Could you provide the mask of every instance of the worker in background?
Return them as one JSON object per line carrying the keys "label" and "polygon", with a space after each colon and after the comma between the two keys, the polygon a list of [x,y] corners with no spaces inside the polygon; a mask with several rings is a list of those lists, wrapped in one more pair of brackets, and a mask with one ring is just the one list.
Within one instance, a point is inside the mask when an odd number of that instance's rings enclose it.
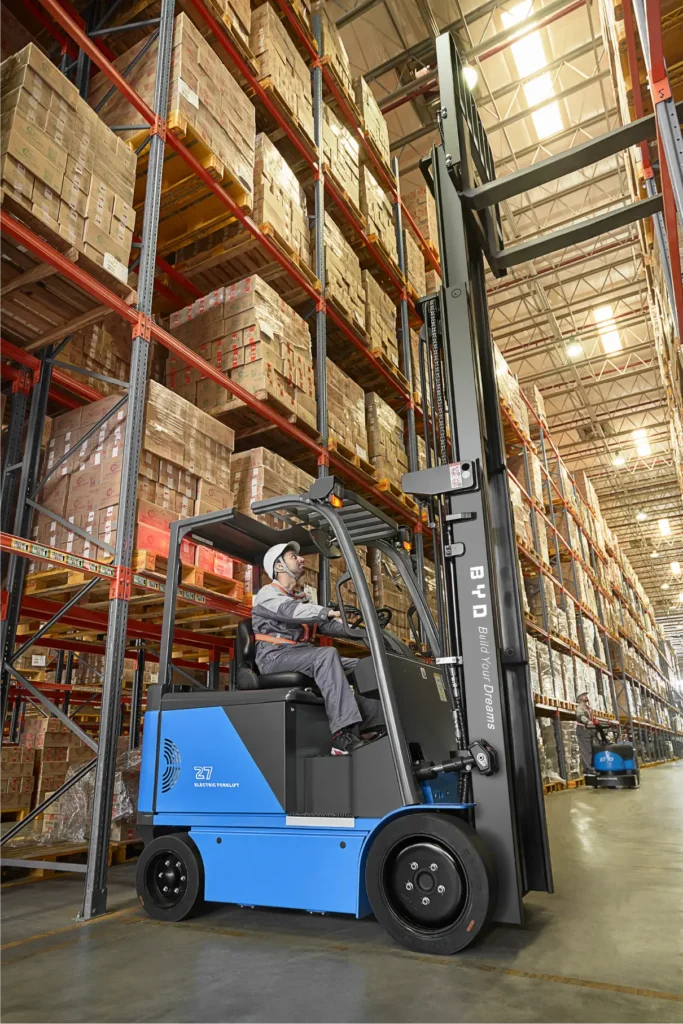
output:
{"label": "worker in background", "polygon": [[577,738],[583,766],[584,775],[595,774],[593,766],[593,752],[594,740],[598,726],[589,704],[589,696],[586,691],[577,696],[577,709],[576,713],[577,725]]}
{"label": "worker in background", "polygon": [[261,588],[253,599],[252,618],[256,643],[255,658],[259,671],[264,674],[286,671],[296,671],[312,676],[323,697],[333,739],[332,754],[347,754],[386,732],[381,702],[354,693],[347,677],[356,666],[358,659],[341,657],[336,649],[328,646],[318,647],[311,642],[317,633],[333,636],[347,636],[338,611],[312,603],[297,585],[304,573],[304,559],[299,553],[299,543],[277,544],[268,550],[264,559],[264,569],[273,582]]}

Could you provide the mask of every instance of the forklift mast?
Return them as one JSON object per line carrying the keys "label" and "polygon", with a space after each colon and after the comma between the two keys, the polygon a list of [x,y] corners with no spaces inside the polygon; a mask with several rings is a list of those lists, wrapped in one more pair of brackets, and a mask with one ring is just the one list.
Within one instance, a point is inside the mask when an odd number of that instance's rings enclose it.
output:
{"label": "forklift mast", "polygon": [[[521,586],[507,478],[504,442],[486,297],[484,255],[503,246],[498,206],[473,214],[461,200],[465,189],[494,180],[494,160],[451,35],[445,34],[436,39],[440,103],[438,115],[442,142],[420,166],[436,201],[442,272],[442,288],[422,301],[421,360],[429,468],[403,476],[404,490],[426,500],[431,509],[437,559],[445,586],[443,662],[451,679],[464,735],[459,738],[463,747],[471,737],[485,737],[497,753],[498,771],[490,775],[471,773],[477,830],[495,857],[498,875],[498,905],[493,919],[506,923],[521,923],[523,895],[530,890],[552,892],[552,881],[521,597]],[[435,451],[436,465],[431,465],[430,446]]]}

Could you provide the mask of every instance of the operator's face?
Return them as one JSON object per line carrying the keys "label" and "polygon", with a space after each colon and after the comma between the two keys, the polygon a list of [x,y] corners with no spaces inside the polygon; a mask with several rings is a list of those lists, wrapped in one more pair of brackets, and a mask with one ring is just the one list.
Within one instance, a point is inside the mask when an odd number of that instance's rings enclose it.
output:
{"label": "operator's face", "polygon": [[290,572],[294,579],[298,579],[303,575],[304,569],[304,557],[296,553],[292,549],[284,553],[283,560],[289,572]]}

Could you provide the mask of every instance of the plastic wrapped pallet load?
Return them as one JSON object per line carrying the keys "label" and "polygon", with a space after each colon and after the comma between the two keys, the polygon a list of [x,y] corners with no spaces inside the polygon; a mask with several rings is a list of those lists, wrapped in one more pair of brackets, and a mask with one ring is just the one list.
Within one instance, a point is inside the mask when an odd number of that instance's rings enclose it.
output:
{"label": "plastic wrapped pallet load", "polygon": [[383,189],[378,183],[367,167],[363,166],[360,173],[360,208],[367,221],[367,231],[369,235],[375,235],[384,246],[395,264],[398,260],[395,229],[393,213],[391,204]]}
{"label": "plastic wrapped pallet load", "polygon": [[331,440],[338,442],[353,454],[364,460],[368,460],[368,445],[365,415],[365,395],[362,388],[328,358],[326,364],[329,435]]}
{"label": "plastic wrapped pallet load", "polygon": [[358,208],[360,200],[359,191],[360,187],[359,170],[359,144],[351,132],[327,104],[323,104],[322,140],[323,144],[323,161],[329,168],[337,183]]}
{"label": "plastic wrapped pallet load", "polygon": [[365,397],[369,460],[377,470],[380,480],[386,479],[400,489],[402,475],[408,471],[408,461],[404,437],[404,423],[400,416],[375,393],[368,393]]}
{"label": "plastic wrapped pallet load", "polygon": [[[254,106],[186,14],[180,12],[175,19],[171,60],[167,122],[170,128],[194,148],[195,154],[241,205],[251,209],[254,190],[254,153],[255,123]],[[219,209],[211,198],[211,216],[206,215],[201,204],[207,200],[207,187],[191,178],[183,163],[179,181],[166,181],[166,173],[173,159],[167,156],[160,237],[164,251],[171,251],[200,238],[233,218],[226,208]],[[146,103],[153,105],[155,92],[157,41],[127,74],[126,79]],[[140,117],[123,94],[115,89],[98,113],[107,125],[136,125]],[[95,107],[111,91],[111,82],[102,72],[92,80],[88,99]],[[122,75],[147,41],[143,38],[113,62]],[[141,209],[144,192],[144,178],[137,183],[136,202]],[[117,133],[124,139],[135,139],[140,131],[131,130]],[[186,208],[180,218],[180,197]]]}
{"label": "plastic wrapped pallet load", "polygon": [[438,228],[435,201],[427,186],[422,186],[401,195],[404,205],[415,222],[417,228],[423,238],[435,251],[439,250]]}
{"label": "plastic wrapped pallet load", "polygon": [[[170,523],[179,518],[230,507],[234,498],[230,489],[230,459],[234,444],[234,432],[153,380],[148,382],[137,490],[135,549],[147,556],[168,557]],[[45,470],[49,470],[65,453],[75,449],[50,478],[40,494],[43,506],[92,536],[91,541],[41,512],[34,518],[33,537],[37,542],[77,555],[107,561],[113,556],[93,542],[97,539],[114,548],[117,535],[126,425],[127,405],[120,407],[85,443],[77,441],[121,400],[116,394],[52,419],[50,440],[45,454]],[[184,540],[180,557],[185,565],[198,565],[198,545]],[[218,575],[226,575],[225,568],[209,558],[202,561],[202,568]],[[50,563],[35,563],[35,571],[43,571]]]}
{"label": "plastic wrapped pallet load", "polygon": [[362,281],[365,298],[365,321],[368,346],[371,350],[379,349],[382,353],[395,367],[399,368],[399,354],[396,330],[396,306],[392,299],[387,295],[368,270],[362,270]]}
{"label": "plastic wrapped pallet load", "polygon": [[253,9],[250,45],[259,65],[259,79],[263,82],[266,78],[282,104],[294,117],[311,141],[314,141],[313,107],[310,72],[304,60],[271,3],[267,2]]}
{"label": "plastic wrapped pallet load", "polygon": [[10,212],[35,228],[60,248],[57,236],[109,275],[126,285],[135,216],[132,206],[135,184],[136,155],[99,118],[69,81],[33,43],[3,62],[0,71],[3,99],[3,126],[0,170],[3,199]]}
{"label": "plastic wrapped pallet load", "polygon": [[[248,391],[265,401],[273,400],[276,406],[314,426],[316,421],[316,409],[310,333],[307,323],[290,308],[271,287],[257,275],[213,291],[170,317],[170,329],[177,338]],[[202,376],[200,371],[188,366],[178,357],[172,356],[167,363],[166,384],[212,415],[237,414],[244,405],[220,384]]]}
{"label": "plastic wrapped pallet load", "polygon": [[[325,217],[324,244],[325,248],[326,295],[327,301],[332,300],[351,323],[364,331],[366,321],[365,296],[359,259],[332,218],[326,212]],[[313,252],[314,238],[311,242]]]}
{"label": "plastic wrapped pallet load", "polygon": [[387,167],[391,167],[391,156],[388,126],[370,86],[363,77],[358,77],[354,83],[355,99],[360,111],[365,129],[384,161]]}

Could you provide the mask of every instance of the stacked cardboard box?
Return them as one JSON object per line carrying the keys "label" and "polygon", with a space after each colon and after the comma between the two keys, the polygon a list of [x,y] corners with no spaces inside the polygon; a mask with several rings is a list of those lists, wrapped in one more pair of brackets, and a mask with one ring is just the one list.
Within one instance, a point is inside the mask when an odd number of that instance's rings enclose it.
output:
{"label": "stacked cardboard box", "polygon": [[324,242],[325,246],[326,298],[334,301],[351,322],[364,330],[366,320],[365,297],[359,260],[339,228],[326,212],[325,221]]}
{"label": "stacked cardboard box", "polygon": [[402,475],[408,471],[408,462],[404,436],[404,423],[400,416],[375,393],[368,393],[365,397],[369,460],[377,470],[380,479],[387,479],[400,488]]}
{"label": "stacked cardboard box", "polygon": [[408,282],[414,289],[418,297],[423,297],[426,293],[425,259],[422,251],[409,230],[403,229],[403,238],[406,270],[405,275]]}
{"label": "stacked cardboard box", "polygon": [[391,204],[383,189],[377,182],[366,166],[361,169],[360,180],[360,208],[367,221],[367,230],[368,234],[377,236],[384,246],[393,260],[398,261],[394,218]]}
{"label": "stacked cardboard box", "polygon": [[366,132],[368,133],[385,162],[387,167],[391,167],[391,156],[388,126],[370,86],[362,76],[354,81],[354,86],[356,102],[360,110]]}
{"label": "stacked cardboard box", "polygon": [[[233,431],[152,380],[148,385],[137,493],[135,548],[164,557],[168,555],[170,522],[186,516],[231,507],[230,456],[235,443]],[[111,416],[89,440],[79,445],[78,440],[116,404],[120,396],[111,396],[53,419],[45,469],[49,469],[63,454],[75,447],[74,454],[50,477],[42,493],[44,506],[111,546],[115,547],[124,449],[127,405]],[[106,561],[111,559],[106,551],[40,513],[36,518],[33,535],[37,541],[75,554]],[[185,563],[197,564],[197,545],[184,540],[181,555]],[[45,569],[46,563],[36,563],[36,570]]]}
{"label": "stacked cardboard box", "polygon": [[427,269],[425,274],[426,290],[426,294],[432,294],[438,292],[442,284],[440,275],[433,269]]}
{"label": "stacked cardboard box", "polygon": [[[329,560],[330,591],[332,603],[337,601],[336,583],[346,571],[346,563],[343,557]],[[368,548],[359,545],[356,550],[371,596],[373,591],[371,571],[368,562]],[[355,585],[351,580],[342,585],[341,592],[343,603],[359,608],[360,606]]]}
{"label": "stacked cardboard box", "polygon": [[44,800],[47,794],[53,791],[63,784],[70,764],[69,757],[73,738],[75,750],[83,746],[67,726],[55,718],[39,716],[26,716],[21,735],[21,746],[34,756],[34,777],[32,781],[33,801],[32,806],[36,806]]}
{"label": "stacked cardboard box", "polygon": [[[248,391],[264,399],[270,398],[312,426],[317,422],[310,333],[307,323],[292,310],[269,285],[256,275],[210,293],[170,317],[170,329],[177,338]],[[167,364],[166,384],[212,416],[234,410],[237,403],[230,392],[209,378],[202,378],[200,371],[189,367],[178,357],[171,357]]]}
{"label": "stacked cardboard box", "polygon": [[529,421],[528,408],[524,400],[517,378],[510,370],[508,365],[498,347],[494,343],[494,359],[499,395],[502,404],[510,413],[513,419],[525,435],[529,436]]}
{"label": "stacked cardboard box", "polygon": [[393,301],[383,290],[368,270],[362,270],[362,282],[365,298],[365,322],[368,344],[371,350],[379,350],[394,366],[399,367],[399,355],[396,331],[396,307]]}
{"label": "stacked cardboard box", "polygon": [[[420,349],[419,332],[411,329],[410,333],[411,347],[412,373],[412,378],[413,392],[417,394],[418,405],[422,403],[422,383],[420,365]],[[425,366],[425,372],[427,372],[426,365]]]}
{"label": "stacked cardboard box", "polygon": [[[224,169],[237,179],[250,200],[253,193],[255,115],[253,106],[222,61],[185,14],[181,13],[175,19],[169,88],[168,121],[177,122],[186,138],[199,140],[224,165]],[[156,74],[157,40],[150,46],[145,55],[126,75],[126,79],[146,103],[153,105]],[[119,91],[115,89],[99,113],[107,124],[139,124],[140,116]],[[95,76],[90,85],[89,100],[92,106],[97,106],[111,88],[111,81],[102,73]],[[148,41],[144,38],[112,63],[122,74]],[[134,131],[117,133],[121,139],[131,139],[140,133]]]}
{"label": "stacked cardboard box", "polygon": [[3,810],[20,810],[30,808],[31,804],[34,782],[33,776],[34,768],[35,750],[12,744],[2,744],[0,751],[0,796]]}
{"label": "stacked cardboard box", "polygon": [[[274,497],[307,492],[314,480],[312,476],[280,456],[263,447],[259,447],[238,453],[233,456],[232,469],[233,486],[235,491],[235,508],[252,517],[251,502]],[[235,576],[243,582],[245,596],[253,595],[267,579],[257,568],[236,563]],[[306,556],[306,574],[301,584],[317,589],[317,556]],[[259,516],[259,520],[280,529],[284,525],[276,516]]]}
{"label": "stacked cardboard box", "polygon": [[251,6],[249,0],[212,0],[212,7],[222,14],[222,20],[228,23],[239,38],[248,46],[249,42],[252,20]]}
{"label": "stacked cardboard box", "polygon": [[323,104],[323,161],[330,169],[338,185],[347,193],[354,204],[359,207],[359,144],[349,130],[339,119],[328,105]]}
{"label": "stacked cardboard box", "polygon": [[136,156],[100,119],[80,96],[75,88],[33,43],[0,65],[0,79],[3,95],[1,162],[2,192],[13,201],[12,211],[33,225],[35,219],[40,227],[48,229],[126,285],[134,219],[132,204],[135,179]]}
{"label": "stacked cardboard box", "polygon": [[408,610],[412,603],[410,596],[395,568],[394,564],[377,550],[370,548],[368,555],[370,567],[375,607],[386,607],[392,610],[392,617],[388,629],[407,642],[413,638],[408,617]]}
{"label": "stacked cardboard box", "polygon": [[340,34],[330,13],[326,3],[317,2],[314,7],[314,13],[320,14],[321,18],[322,40],[322,46],[320,56],[328,58],[331,68],[347,93],[351,96],[353,95],[352,79],[349,58]]}
{"label": "stacked cardboard box", "polygon": [[429,189],[425,185],[402,195],[403,203],[415,222],[416,226],[423,238],[435,251],[439,251],[438,228],[435,201]]}
{"label": "stacked cardboard box", "polygon": [[328,358],[326,364],[329,435],[331,440],[337,441],[364,460],[368,458],[368,446],[365,416],[365,395],[363,389]]}
{"label": "stacked cardboard box", "polygon": [[314,138],[311,81],[309,70],[273,6],[267,2],[253,10],[250,46],[259,63],[259,77],[262,81],[267,77],[283,103],[296,119],[313,142]]}
{"label": "stacked cardboard box", "polygon": [[[99,323],[90,325],[71,335],[67,345],[60,351],[60,361],[109,377],[124,381],[129,379],[131,358],[132,336],[131,326],[117,314],[113,314]],[[148,377],[158,380],[162,377],[162,366],[165,361],[165,350],[152,341],[148,361]],[[104,397],[120,390],[115,384],[82,374],[76,371],[64,370],[69,375],[80,381],[84,380]]]}
{"label": "stacked cardboard box", "polygon": [[274,227],[283,241],[292,249],[296,256],[309,263],[310,234],[306,196],[298,180],[282,156],[266,135],[262,133],[256,137],[255,166],[254,219],[260,224],[266,223]]}

